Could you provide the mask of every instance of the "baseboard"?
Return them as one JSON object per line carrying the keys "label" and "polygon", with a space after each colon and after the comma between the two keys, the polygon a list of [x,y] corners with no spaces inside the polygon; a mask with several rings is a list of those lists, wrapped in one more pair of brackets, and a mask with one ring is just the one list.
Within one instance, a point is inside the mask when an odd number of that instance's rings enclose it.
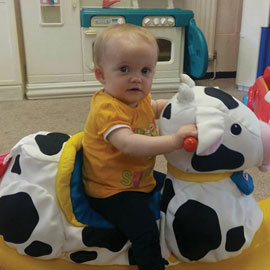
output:
{"label": "baseboard", "polygon": [[0,101],[5,101],[18,100],[22,100],[24,97],[24,87],[21,85],[10,85],[8,86],[0,86]]}
{"label": "baseboard", "polygon": [[[58,83],[31,84],[26,84],[26,99],[36,99],[57,98],[65,97],[86,96],[90,96],[94,94],[98,90],[102,88],[102,85],[96,81],[90,81],[86,82],[80,82]],[[166,79],[154,79],[153,83],[152,88],[153,93],[166,93],[177,92],[178,90],[180,79],[178,78],[170,78]]]}
{"label": "baseboard", "polygon": [[233,71],[229,72],[215,72],[217,73],[211,72],[207,72],[204,77],[203,77],[199,79],[195,79],[198,80],[210,79],[215,78],[215,79],[230,78],[236,78],[236,71]]}

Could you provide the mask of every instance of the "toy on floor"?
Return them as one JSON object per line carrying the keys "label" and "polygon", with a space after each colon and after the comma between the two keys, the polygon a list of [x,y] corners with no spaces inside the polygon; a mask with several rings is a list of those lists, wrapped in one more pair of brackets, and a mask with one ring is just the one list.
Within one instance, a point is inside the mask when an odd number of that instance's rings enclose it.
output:
{"label": "toy on floor", "polygon": [[[168,261],[168,269],[216,269],[263,270],[270,269],[270,261],[268,252],[270,247],[270,199],[257,203],[251,194],[253,190],[252,178],[242,170],[256,166],[266,171],[270,162],[270,127],[257,119],[253,112],[244,105],[225,92],[215,88],[198,86],[187,76],[182,76],[182,82],[179,87],[179,93],[175,95],[164,109],[160,121],[160,131],[162,135],[174,133],[181,125],[188,123],[196,123],[198,130],[198,142],[187,151],[182,149],[166,155],[168,163],[168,173],[165,180],[165,175],[155,172],[155,176],[158,184],[148,205],[154,211],[160,230],[160,238],[163,257]],[[77,269],[104,269],[137,269],[129,241],[113,226],[92,210],[83,191],[82,176],[82,160],[81,143],[84,133],[79,133],[71,137],[61,133],[39,132],[24,138],[15,145],[4,159],[2,166],[3,172],[0,184],[0,233],[2,237],[0,244],[0,267],[9,270],[19,267],[23,269],[42,269],[46,266],[50,269],[74,269],[74,262]]]}
{"label": "toy on floor", "polygon": [[257,79],[252,87],[251,86],[247,95],[247,106],[256,114],[259,119],[269,124],[270,124],[270,71],[270,67],[267,67],[265,70],[263,75],[257,78]]}

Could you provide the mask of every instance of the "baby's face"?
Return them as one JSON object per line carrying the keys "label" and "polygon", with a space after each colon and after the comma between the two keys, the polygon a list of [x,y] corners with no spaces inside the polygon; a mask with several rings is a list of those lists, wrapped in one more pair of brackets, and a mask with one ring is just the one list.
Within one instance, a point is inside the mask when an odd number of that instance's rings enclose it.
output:
{"label": "baby's face", "polygon": [[137,102],[147,96],[151,90],[153,77],[155,72],[155,68],[157,59],[157,48],[153,45],[151,45],[141,40],[135,43],[125,39],[121,39],[113,37],[107,42],[105,53],[102,62],[102,70],[104,79],[103,83],[105,91],[106,92],[116,98],[128,105],[138,104]]}

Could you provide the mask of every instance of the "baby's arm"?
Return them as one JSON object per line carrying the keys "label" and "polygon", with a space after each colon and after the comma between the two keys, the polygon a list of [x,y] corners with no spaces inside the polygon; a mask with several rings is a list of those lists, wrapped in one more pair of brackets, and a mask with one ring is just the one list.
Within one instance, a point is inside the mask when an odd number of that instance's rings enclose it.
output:
{"label": "baby's arm", "polygon": [[153,137],[134,133],[128,128],[123,127],[115,130],[110,133],[107,138],[109,142],[115,146],[119,150],[126,154],[134,156],[154,156],[167,153],[174,151],[183,147],[183,142],[186,136],[190,136],[197,137],[197,129],[195,125],[191,124],[182,127],[175,133],[170,135],[160,136],[155,136]]}
{"label": "baby's arm", "polygon": [[170,100],[166,99],[159,99],[157,100],[152,100],[151,104],[155,115],[156,120],[157,119],[161,118],[160,117],[161,112],[165,106],[168,102]]}

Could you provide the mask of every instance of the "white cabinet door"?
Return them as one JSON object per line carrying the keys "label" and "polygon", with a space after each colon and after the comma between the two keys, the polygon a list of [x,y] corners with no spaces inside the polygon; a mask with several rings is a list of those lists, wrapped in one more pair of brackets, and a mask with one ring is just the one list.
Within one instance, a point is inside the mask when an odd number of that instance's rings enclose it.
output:
{"label": "white cabinet door", "polygon": [[22,83],[22,78],[21,76],[19,52],[18,45],[17,30],[16,25],[14,4],[13,0],[0,0],[0,86],[4,86],[20,84]]}
{"label": "white cabinet door", "polygon": [[21,6],[23,30],[25,47],[27,78],[27,82],[31,84],[38,83],[51,83],[74,82],[83,81],[82,68],[82,54],[80,28],[80,8],[78,3],[71,0],[60,0],[54,1],[55,5],[45,4],[51,1],[35,0],[29,0],[25,1],[21,1]]}

